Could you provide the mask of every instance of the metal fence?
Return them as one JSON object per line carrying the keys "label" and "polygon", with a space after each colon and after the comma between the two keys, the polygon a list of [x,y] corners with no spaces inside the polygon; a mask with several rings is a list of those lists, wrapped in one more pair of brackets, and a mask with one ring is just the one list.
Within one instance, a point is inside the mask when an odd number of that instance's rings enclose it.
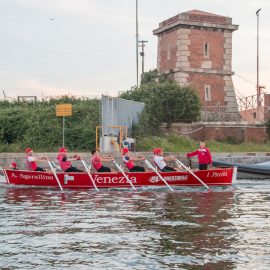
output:
{"label": "metal fence", "polygon": [[244,110],[253,109],[259,107],[264,107],[265,105],[265,95],[266,94],[262,93],[258,95],[253,95],[245,97],[239,98],[238,97],[237,102],[239,110],[240,111]]}

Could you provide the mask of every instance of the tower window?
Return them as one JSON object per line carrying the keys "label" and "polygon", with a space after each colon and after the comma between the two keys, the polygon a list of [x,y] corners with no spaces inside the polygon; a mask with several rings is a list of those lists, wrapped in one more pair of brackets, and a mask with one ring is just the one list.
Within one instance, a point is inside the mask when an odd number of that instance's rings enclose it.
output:
{"label": "tower window", "polygon": [[205,85],[204,89],[205,87],[205,101],[211,101],[211,89],[210,85]]}
{"label": "tower window", "polygon": [[209,43],[205,42],[204,45],[204,58],[209,58]]}

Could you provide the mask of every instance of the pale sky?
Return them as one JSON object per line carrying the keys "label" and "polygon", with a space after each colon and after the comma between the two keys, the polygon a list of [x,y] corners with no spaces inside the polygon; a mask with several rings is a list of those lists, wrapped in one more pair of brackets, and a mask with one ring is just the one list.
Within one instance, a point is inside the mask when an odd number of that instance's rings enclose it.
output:
{"label": "pale sky", "polygon": [[[51,96],[69,94],[80,96],[95,97],[103,94],[116,95],[120,91],[129,89],[136,84],[135,4],[136,0],[0,0],[0,99],[4,98],[3,90],[7,96],[15,98],[19,95]],[[239,29],[233,33],[233,58],[232,65],[234,73],[233,79],[237,95],[247,96],[256,94],[257,24],[256,10],[262,9],[259,16],[260,58],[260,84],[266,86],[266,92],[270,93],[270,0],[191,0],[187,1],[173,0],[138,0],[139,10],[139,40],[148,40],[145,49],[145,71],[156,68],[157,56],[157,37],[153,35],[152,31],[157,28],[160,22],[180,13],[194,9],[231,17],[234,24],[239,25]],[[141,56],[138,64],[141,68]]]}

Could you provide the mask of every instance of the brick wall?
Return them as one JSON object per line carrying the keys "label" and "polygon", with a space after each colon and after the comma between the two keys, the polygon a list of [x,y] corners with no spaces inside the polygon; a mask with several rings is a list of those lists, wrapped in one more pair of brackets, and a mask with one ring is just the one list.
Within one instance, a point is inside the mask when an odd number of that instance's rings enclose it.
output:
{"label": "brick wall", "polygon": [[[196,10],[192,10],[177,15],[161,23],[158,29],[154,30],[154,34],[158,36],[158,51],[157,66],[160,73],[165,72],[173,71],[175,80],[182,86],[192,85],[197,91],[199,95],[202,106],[226,106],[230,112],[235,114],[234,119],[240,120],[240,115],[238,111],[230,108],[237,108],[236,97],[232,80],[232,32],[238,29],[238,25],[233,25],[231,18]],[[205,99],[205,90],[206,86],[212,98]]]}
{"label": "brick wall", "polygon": [[[202,106],[217,106],[219,102],[220,107],[221,106],[225,106],[224,99],[225,99],[224,92],[224,83],[223,76],[215,74],[210,74],[192,73],[194,74],[190,74],[188,80],[191,86],[192,85],[197,90]],[[205,85],[210,85],[211,87],[211,100],[206,102],[205,98],[205,94],[204,89]]]}
{"label": "brick wall", "polygon": [[[204,68],[204,67],[213,69],[222,70],[224,61],[223,57],[224,49],[224,32],[218,32],[201,29],[200,30],[196,29],[192,29],[189,36],[190,42],[189,50],[192,52],[190,56],[190,66],[194,68]],[[207,42],[209,46],[209,57],[204,57],[204,43]]]}
{"label": "brick wall", "polygon": [[171,70],[169,69],[174,69],[176,65],[177,58],[176,53],[177,55],[177,33],[176,31],[172,31],[164,35],[160,36],[159,39],[159,46],[158,51],[159,55],[158,64],[158,68],[161,72]]}
{"label": "brick wall", "polygon": [[264,120],[267,121],[270,119],[270,94],[264,94]]}

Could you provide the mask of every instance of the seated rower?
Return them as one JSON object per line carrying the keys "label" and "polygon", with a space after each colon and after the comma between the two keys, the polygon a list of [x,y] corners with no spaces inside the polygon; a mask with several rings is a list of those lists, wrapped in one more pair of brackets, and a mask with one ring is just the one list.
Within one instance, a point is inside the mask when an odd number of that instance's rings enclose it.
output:
{"label": "seated rower", "polygon": [[153,150],[154,156],[154,162],[156,165],[160,170],[160,171],[165,172],[178,171],[174,168],[170,167],[166,165],[165,161],[174,161],[176,159],[175,156],[171,155],[173,156],[164,157],[163,154],[163,150],[160,148],[156,148]]}
{"label": "seated rower", "polygon": [[15,159],[12,159],[12,161],[10,165],[10,169],[13,170],[18,170],[17,163],[16,164]]}
{"label": "seated rower", "polygon": [[129,152],[128,148],[123,148],[122,151],[123,157],[123,161],[126,166],[129,170],[131,172],[145,172],[145,168],[141,166],[135,166],[133,161],[141,160],[145,160],[145,157],[143,156],[133,157],[135,156],[129,156]]}
{"label": "seated rower", "polygon": [[33,156],[33,150],[30,148],[26,148],[25,152],[26,156],[25,155],[27,168],[30,171],[46,171],[45,169],[38,166],[37,163],[39,161],[43,161],[47,159],[47,157],[43,157],[39,158],[39,159]]}
{"label": "seated rower", "polygon": [[67,155],[67,149],[63,147],[59,149],[57,159],[59,162],[61,169],[65,172],[83,172],[83,171],[73,166],[72,165],[70,161],[80,160],[81,159],[80,156],[76,155],[72,158],[68,158]]}
{"label": "seated rower", "polygon": [[111,172],[111,170],[110,168],[103,165],[102,162],[103,161],[113,161],[113,158],[111,156],[105,157],[100,156],[99,150],[95,149],[92,151],[92,155],[91,162],[93,166],[97,171],[98,172]]}

